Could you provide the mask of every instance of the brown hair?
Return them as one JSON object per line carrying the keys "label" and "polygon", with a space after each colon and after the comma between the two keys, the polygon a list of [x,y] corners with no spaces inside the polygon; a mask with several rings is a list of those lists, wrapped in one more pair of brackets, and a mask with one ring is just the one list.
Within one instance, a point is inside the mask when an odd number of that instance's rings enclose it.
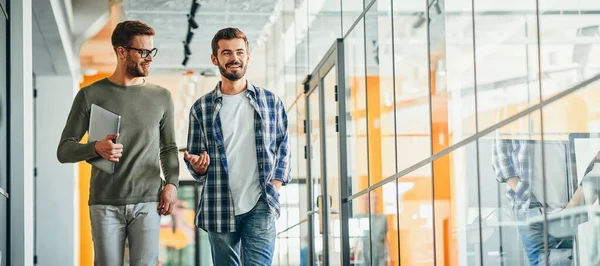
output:
{"label": "brown hair", "polygon": [[248,41],[246,36],[242,31],[237,28],[233,28],[229,27],[231,28],[225,28],[218,31],[214,36],[211,43],[212,48],[212,52],[214,56],[217,56],[218,48],[218,42],[223,39],[227,40],[234,39],[240,38],[238,39],[243,39],[245,43],[247,48],[248,48]]}
{"label": "brown hair", "polygon": [[153,28],[144,23],[140,21],[136,20],[137,21],[125,21],[118,23],[113,32],[111,38],[113,48],[116,52],[117,47],[122,46],[128,46],[133,38],[139,35],[143,35],[154,36],[155,32]]}

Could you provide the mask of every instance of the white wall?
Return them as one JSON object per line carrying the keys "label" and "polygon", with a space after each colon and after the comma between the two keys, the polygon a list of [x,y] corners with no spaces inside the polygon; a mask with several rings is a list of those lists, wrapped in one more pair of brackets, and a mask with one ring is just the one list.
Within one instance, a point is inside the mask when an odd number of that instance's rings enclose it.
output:
{"label": "white wall", "polygon": [[75,79],[69,76],[40,76],[35,78],[37,92],[36,105],[36,155],[37,175],[35,179],[36,185],[36,220],[35,224],[37,231],[36,242],[38,265],[45,266],[59,265],[66,266],[78,265],[79,257],[79,228],[78,169],[77,164],[63,164],[59,163],[56,156],[57,146],[74,98],[78,89],[78,84]]}

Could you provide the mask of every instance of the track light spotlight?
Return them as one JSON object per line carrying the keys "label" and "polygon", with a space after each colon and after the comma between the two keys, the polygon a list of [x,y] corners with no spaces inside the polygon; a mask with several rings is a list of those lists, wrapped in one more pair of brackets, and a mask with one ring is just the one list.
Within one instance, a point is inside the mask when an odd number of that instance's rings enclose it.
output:
{"label": "track light spotlight", "polygon": [[186,57],[187,55],[191,55],[192,54],[188,44],[184,42],[184,48]]}
{"label": "track light spotlight", "polygon": [[185,44],[187,44],[191,43],[194,33],[190,31],[188,31],[185,42],[187,43]]}
{"label": "track light spotlight", "polygon": [[189,59],[190,58],[186,55],[184,58],[184,59],[182,63],[183,66],[186,66]]}
{"label": "track light spotlight", "polygon": [[196,29],[199,27],[195,20],[194,21],[194,17],[189,14],[187,15],[188,17],[188,22],[191,28]]}
{"label": "track light spotlight", "polygon": [[412,26],[416,29],[422,26],[426,21],[426,20],[423,13],[418,13],[416,21],[414,22]]}
{"label": "track light spotlight", "polygon": [[436,14],[441,15],[442,13],[441,7],[439,1],[436,1],[433,5],[434,10]]}
{"label": "track light spotlight", "polygon": [[196,0],[192,0],[191,13],[190,11],[191,16],[195,16],[197,10],[200,6],[199,2]]}

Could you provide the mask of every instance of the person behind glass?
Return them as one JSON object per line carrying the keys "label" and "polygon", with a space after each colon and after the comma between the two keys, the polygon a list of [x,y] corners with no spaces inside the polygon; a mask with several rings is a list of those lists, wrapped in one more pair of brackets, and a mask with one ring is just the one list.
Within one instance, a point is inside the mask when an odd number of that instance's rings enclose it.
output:
{"label": "person behind glass", "polygon": [[363,231],[361,238],[355,245],[354,254],[355,261],[362,261],[362,265],[383,266],[392,266],[392,261],[389,252],[389,243],[387,239],[388,226],[387,217],[386,215],[378,211],[377,207],[379,204],[379,194],[374,191],[370,191],[370,201],[366,198],[364,198],[365,214],[361,215],[357,215],[357,217],[369,217],[369,211],[371,212],[370,219],[370,225],[368,230]]}
{"label": "person behind glass", "polygon": [[275,219],[279,217],[280,207],[278,190],[290,180],[290,157],[288,137],[288,123],[284,105],[280,98],[268,90],[253,85],[246,80],[246,72],[250,58],[247,39],[244,33],[236,28],[226,28],[217,32],[212,41],[212,63],[220,69],[221,79],[214,89],[198,99],[190,109],[188,143],[184,158],[189,170],[194,178],[203,184],[196,222],[197,226],[208,232],[212,255],[214,265],[271,265],[275,240]]}
{"label": "person behind glass", "polygon": [[[542,216],[544,212],[551,212],[563,209],[569,205],[566,193],[566,179],[553,178],[551,173],[547,174],[548,183],[544,192],[541,154],[537,154],[534,141],[518,139],[505,139],[495,138],[492,150],[492,164],[498,181],[507,184],[506,193],[512,208],[513,217],[518,221],[526,221],[535,217]],[[572,250],[560,248],[560,244],[572,243],[572,238],[558,238],[548,235],[548,254],[545,255],[543,223],[533,223],[529,225],[519,225],[518,229],[524,248],[531,266],[546,265],[546,261],[551,265],[571,265]],[[552,154],[552,146],[546,145],[546,154]],[[557,152],[566,152],[558,147]]]}
{"label": "person behind glass", "polygon": [[[154,29],[139,21],[125,21],[118,24],[111,35],[112,44],[117,60],[117,65],[112,75],[83,88],[76,95],[59,143],[57,153],[58,160],[62,163],[73,163],[100,157],[116,163],[114,174],[109,174],[93,166],[91,174],[89,203],[95,265],[124,265],[125,238],[129,241],[130,265],[156,265],[158,262],[160,215],[170,215],[177,200],[177,194],[179,167],[174,131],[174,105],[170,92],[164,88],[146,82],[144,78],[149,75],[149,68],[157,51],[153,44]],[[92,103],[121,115],[120,134],[108,135],[102,140],[85,143],[79,143],[88,129]],[[161,167],[165,177],[165,181],[160,177]]]}

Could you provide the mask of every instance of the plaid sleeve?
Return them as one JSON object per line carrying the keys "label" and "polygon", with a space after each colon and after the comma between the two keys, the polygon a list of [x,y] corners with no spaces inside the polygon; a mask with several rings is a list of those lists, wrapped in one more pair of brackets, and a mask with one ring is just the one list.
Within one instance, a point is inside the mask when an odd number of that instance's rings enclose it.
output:
{"label": "plaid sleeve", "polygon": [[[187,150],[189,154],[200,155],[202,152],[207,151],[206,147],[204,131],[201,123],[196,112],[195,105],[190,109],[189,124],[187,146]],[[186,164],[188,169],[193,177],[201,183],[203,183],[206,173],[203,175],[197,174],[189,162],[190,161],[184,160]]]}
{"label": "plaid sleeve", "polygon": [[507,179],[517,176],[517,172],[512,161],[512,154],[514,150],[513,144],[513,140],[497,139],[493,141],[492,154],[492,163],[498,182],[506,182]]}
{"label": "plaid sleeve", "polygon": [[284,105],[281,99],[277,98],[277,105],[276,109],[277,113],[277,136],[276,141],[277,153],[275,165],[275,170],[274,174],[273,179],[277,180],[282,181],[284,185],[290,182],[291,178],[290,174],[291,170],[290,162],[291,154],[289,150],[289,140],[288,121],[287,116]]}

